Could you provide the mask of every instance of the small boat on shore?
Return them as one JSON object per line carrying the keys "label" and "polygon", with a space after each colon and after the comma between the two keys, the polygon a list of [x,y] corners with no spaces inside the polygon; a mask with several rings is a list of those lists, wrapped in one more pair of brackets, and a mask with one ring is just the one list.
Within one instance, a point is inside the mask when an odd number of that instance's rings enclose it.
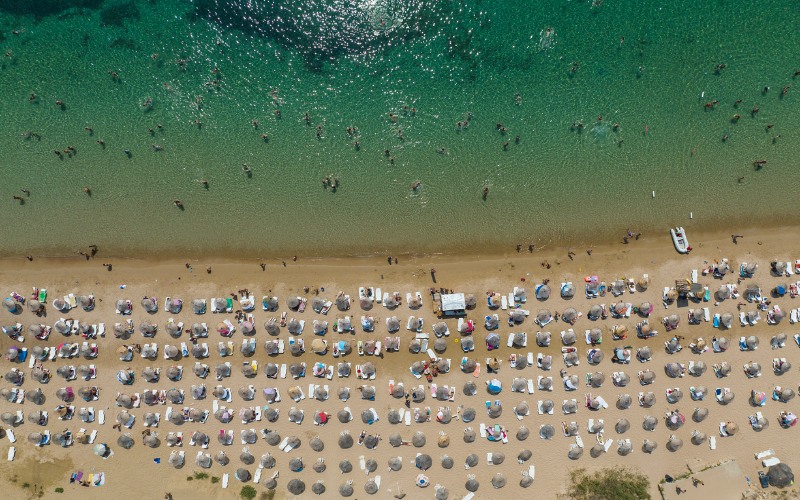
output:
{"label": "small boat on shore", "polygon": [[675,247],[678,253],[684,254],[688,254],[691,250],[691,246],[689,244],[683,227],[676,227],[670,229],[670,233]]}

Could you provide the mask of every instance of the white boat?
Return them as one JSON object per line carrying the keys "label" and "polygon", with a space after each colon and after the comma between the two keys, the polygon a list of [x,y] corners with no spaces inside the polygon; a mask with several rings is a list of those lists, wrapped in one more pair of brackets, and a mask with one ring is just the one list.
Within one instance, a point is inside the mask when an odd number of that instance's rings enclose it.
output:
{"label": "white boat", "polygon": [[684,254],[688,254],[691,250],[691,246],[689,244],[683,227],[676,227],[670,229],[670,233],[675,247],[678,253]]}

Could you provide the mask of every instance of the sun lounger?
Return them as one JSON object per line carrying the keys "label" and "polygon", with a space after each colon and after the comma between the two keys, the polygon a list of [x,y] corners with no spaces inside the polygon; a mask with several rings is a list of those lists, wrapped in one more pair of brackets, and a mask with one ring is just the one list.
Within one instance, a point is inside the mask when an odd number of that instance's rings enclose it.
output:
{"label": "sun lounger", "polygon": [[[223,490],[228,488],[229,478],[229,474],[225,472],[222,476],[222,486]],[[199,452],[198,457],[202,455],[202,452]]]}
{"label": "sun lounger", "polygon": [[[613,439],[609,439],[604,442],[604,449],[607,453],[613,444]],[[630,440],[619,440],[619,445],[623,444],[626,441],[630,442]]]}
{"label": "sun lounger", "polygon": [[778,464],[782,462],[776,457],[772,457],[762,460],[762,466],[765,467],[770,467]]}
{"label": "sun lounger", "polygon": [[506,296],[504,295],[502,296],[501,297],[501,309],[503,310],[507,310],[508,308],[508,301]]}
{"label": "sun lounger", "polygon": [[411,412],[409,411],[407,412],[405,412],[404,419],[404,421],[406,426],[410,426],[411,424]]}
{"label": "sun lounger", "polygon": [[485,438],[487,437],[486,424],[482,423],[480,425],[480,434],[481,438]]}
{"label": "sun lounger", "polygon": [[15,443],[16,442],[16,438],[12,429],[10,428],[9,428],[5,430],[8,439],[11,443]]}
{"label": "sun lounger", "polygon": [[95,440],[98,432],[95,428],[90,434],[89,439],[89,443],[92,444]]}
{"label": "sun lounger", "polygon": [[14,461],[16,449],[13,445],[12,447],[9,448],[8,455],[8,461]]}
{"label": "sun lounger", "polygon": [[755,454],[755,459],[757,460],[761,460],[775,453],[773,449],[769,449]]}

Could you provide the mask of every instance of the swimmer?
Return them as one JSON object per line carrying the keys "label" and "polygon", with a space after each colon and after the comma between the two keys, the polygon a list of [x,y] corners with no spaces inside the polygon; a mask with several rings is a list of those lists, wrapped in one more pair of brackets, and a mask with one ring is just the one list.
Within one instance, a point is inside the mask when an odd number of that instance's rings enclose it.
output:
{"label": "swimmer", "polygon": [[244,163],[243,162],[242,167],[244,172],[249,176],[252,174],[252,169],[248,164]]}
{"label": "swimmer", "polygon": [[357,151],[360,150],[360,143],[361,142],[357,141],[354,143],[354,147]]}
{"label": "swimmer", "polygon": [[37,95],[33,92],[29,94],[29,102],[35,102],[37,99]]}
{"label": "swimmer", "polygon": [[620,39],[618,46],[618,49],[622,47],[625,41],[625,37],[623,35]]}
{"label": "swimmer", "polygon": [[411,184],[411,190],[414,191],[418,190],[421,186],[422,182],[418,180]]}
{"label": "swimmer", "polygon": [[781,94],[781,97],[785,96],[788,92],[790,88],[790,86],[785,86],[782,90],[780,96]]}
{"label": "swimmer", "polygon": [[758,106],[754,106],[751,111],[752,112],[750,113],[754,115],[758,113],[760,109],[759,108]]}
{"label": "swimmer", "polygon": [[28,189],[24,188],[23,187],[20,191],[27,195],[29,198],[31,194],[31,191]]}
{"label": "swimmer", "polygon": [[722,141],[726,143],[729,138],[729,135],[728,134],[724,134],[722,137]]}
{"label": "swimmer", "polygon": [[182,210],[184,209],[184,206],[181,200],[174,200],[173,203],[176,207]]}
{"label": "swimmer", "polygon": [[209,189],[209,181],[205,179],[201,179],[199,182],[205,189]]}
{"label": "swimmer", "polygon": [[84,130],[88,132],[90,136],[93,135],[93,128],[89,126],[86,126],[85,128],[84,126]]}
{"label": "swimmer", "polygon": [[13,195],[13,199],[20,202],[20,204],[24,204],[24,198],[21,198],[23,197],[17,195]]}
{"label": "swimmer", "polygon": [[101,147],[105,148],[105,141],[102,139],[100,139],[96,141]]}
{"label": "swimmer", "polygon": [[515,142],[516,144],[520,144],[521,140],[520,136],[518,134],[515,138]]}
{"label": "swimmer", "polygon": [[90,188],[88,186],[84,186],[83,188],[83,192],[88,195],[91,196],[92,192]]}
{"label": "swimmer", "polygon": [[[485,202],[487,198],[489,193],[489,188],[488,186],[484,186],[482,193],[482,197]],[[519,246],[520,248],[519,244],[517,250],[519,253]]]}
{"label": "swimmer", "polygon": [[443,155],[446,154],[447,154],[447,152],[446,148],[442,147],[437,150],[438,153]]}
{"label": "swimmer", "polygon": [[259,124],[259,121],[257,120],[253,120],[252,119],[251,124],[253,128],[258,128]]}
{"label": "swimmer", "polygon": [[738,121],[741,117],[739,114],[734,114],[732,118],[733,123],[734,122]]}
{"label": "swimmer", "polygon": [[64,107],[64,102],[61,100],[56,100],[55,103],[56,106],[63,109]]}
{"label": "swimmer", "polygon": [[390,155],[390,151],[389,149],[385,149],[384,152],[384,156],[389,157]]}
{"label": "swimmer", "polygon": [[507,141],[503,143],[502,147],[504,151],[507,151],[509,146],[509,141],[508,143]]}
{"label": "swimmer", "polygon": [[310,125],[311,123],[310,116],[308,112],[306,112],[304,116],[304,119],[307,125]]}

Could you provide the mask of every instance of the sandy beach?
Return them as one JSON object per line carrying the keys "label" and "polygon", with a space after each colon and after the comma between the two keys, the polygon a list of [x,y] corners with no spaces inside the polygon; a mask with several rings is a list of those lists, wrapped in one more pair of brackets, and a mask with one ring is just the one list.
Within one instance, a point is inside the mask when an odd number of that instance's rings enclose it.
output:
{"label": "sandy beach", "polygon": [[[768,325],[766,310],[756,326],[739,326],[739,312],[757,310],[741,296],[716,303],[713,293],[723,284],[736,284],[741,263],[759,263],[756,275],[737,284],[741,295],[749,284],[758,283],[766,297],[776,285],[796,282],[800,276],[771,277],[769,261],[793,262],[799,258],[795,228],[768,231],[746,230],[735,245],[728,234],[689,234],[694,250],[688,257],[676,254],[666,234],[591,249],[577,248],[571,259],[564,248],[490,256],[399,256],[399,264],[388,265],[386,256],[354,259],[279,261],[228,261],[182,260],[150,262],[99,256],[89,261],[36,258],[32,263],[20,258],[0,262],[1,291],[30,297],[32,287],[47,288],[46,315],[37,318],[24,304],[16,315],[2,307],[1,324],[23,324],[24,343],[2,335],[0,348],[49,346],[85,340],[52,331],[48,340],[36,340],[27,330],[32,323],[53,326],[62,316],[91,324],[105,323],[106,336],[95,340],[100,354],[91,361],[80,357],[42,362],[53,378],[46,385],[35,382],[28,362],[1,361],[3,375],[15,367],[26,374],[21,388],[30,393],[40,386],[47,400],[41,405],[0,401],[0,413],[23,411],[24,422],[12,428],[17,441],[0,440],[0,470],[8,498],[58,497],[55,488],[64,488],[63,497],[108,498],[114,494],[159,499],[168,491],[176,498],[235,498],[243,485],[233,474],[241,467],[255,475],[262,455],[271,453],[276,465],[261,472],[261,484],[250,483],[259,493],[268,491],[263,482],[279,472],[273,498],[292,498],[286,487],[293,478],[305,481],[304,499],[313,497],[312,484],[323,480],[326,498],[338,498],[341,483],[352,479],[353,498],[366,498],[365,483],[380,476],[378,499],[405,492],[407,498],[434,498],[437,483],[449,489],[449,498],[462,498],[470,474],[480,483],[474,498],[490,498],[505,492],[551,498],[563,491],[570,468],[638,467],[650,477],[653,497],[665,473],[675,477],[732,460],[741,472],[709,479],[704,486],[682,486],[695,495],[726,487],[725,498],[737,498],[748,490],[746,475],[758,489],[758,471],[763,469],[753,454],[771,449],[776,457],[793,465],[795,428],[781,429],[778,413],[797,411],[797,398],[785,403],[771,399],[775,386],[797,390],[796,366],[780,376],[772,370],[774,357],[796,362],[795,326],[790,325],[789,311],[800,306],[790,295],[768,299],[788,314],[778,325]],[[462,353],[456,319],[447,319],[446,350],[437,356],[451,360],[451,371],[432,378],[435,386],[456,388],[452,401],[435,401],[425,377],[418,379],[408,371],[413,362],[427,360],[429,354],[408,352],[414,334],[405,327],[409,316],[422,317],[433,349],[435,322],[429,291],[432,286],[475,295],[478,307],[468,310],[466,318],[475,321],[474,352]],[[192,299],[237,296],[245,288],[255,297],[254,335],[244,336],[233,312],[192,314]],[[169,317],[189,328],[196,322],[208,323],[209,358],[198,361],[191,354],[178,361],[164,359],[164,346],[191,342],[185,332],[176,340],[165,331]],[[185,391],[185,403],[135,407],[128,411],[136,417],[131,429],[113,429],[120,411],[116,395],[174,388]],[[635,306],[648,301],[655,307],[648,320],[658,335],[645,340],[635,335],[642,316],[589,320],[591,306],[621,302]],[[114,455],[104,458],[94,455],[92,444],[34,446],[27,435],[47,429],[53,435],[67,429],[76,435],[80,429],[97,430],[94,444],[106,443]],[[710,288],[712,300],[662,305],[663,288],[689,278],[696,268],[699,283]],[[506,296],[516,287],[526,287],[528,300],[519,307],[531,312],[520,325],[508,326],[508,310],[487,308],[486,292],[493,291]],[[648,274],[648,289],[586,299],[584,277],[596,275],[608,285],[623,277],[637,280]],[[74,387],[76,412],[90,406],[105,412],[105,423],[58,419],[56,390],[68,386]],[[290,334],[284,326],[276,337],[265,332],[265,322],[284,313],[306,323],[301,335],[306,351],[297,357],[289,353]],[[364,312],[358,302],[359,286],[399,292],[403,303],[392,310],[378,304]],[[689,309],[708,308],[711,316],[732,312],[735,321],[730,331],[714,329],[711,321],[692,325],[686,320]],[[384,340],[388,336],[400,336],[400,350],[379,357],[357,354],[358,341]],[[56,311],[51,300],[70,294],[96,296],[94,310]],[[232,401],[219,403],[235,412],[232,422],[223,424],[213,414],[213,390],[218,384],[231,389]],[[266,364],[307,363],[307,374],[301,379],[265,377]],[[311,374],[315,362],[353,364],[349,378],[318,379]],[[389,410],[431,409],[431,422],[389,424]],[[55,372],[60,366],[96,364],[97,379],[66,381]],[[117,351],[122,345],[158,343],[158,356],[148,361],[135,352],[130,362],[121,362]],[[206,422],[171,423],[165,418],[168,405],[178,412],[185,407],[211,412]],[[354,299],[348,311],[341,312],[334,303],[326,316],[311,309],[315,296],[333,302],[340,290]],[[405,408],[403,399],[390,396],[389,380],[409,390],[422,384],[425,400]],[[556,320],[541,328],[533,322],[541,310],[564,313],[570,307],[580,314],[573,326]],[[147,412],[160,413],[159,447],[143,445],[144,417]],[[560,331],[574,329],[579,365],[565,367]],[[528,356],[553,356],[551,369],[510,367],[510,355]],[[299,438],[301,445],[287,453],[260,437],[263,429]],[[603,361],[590,365],[585,330],[601,328]],[[240,408],[279,409],[278,420],[241,423]],[[498,313],[500,349],[487,352],[484,316]],[[665,373],[665,363],[694,364],[703,361],[705,373],[672,378]],[[576,422],[585,453],[575,461],[567,457],[576,437],[564,437],[562,423]],[[413,463],[418,452],[432,457],[427,489],[414,486],[420,471]],[[599,438],[587,428],[589,419],[604,421],[603,439],[612,442],[607,452],[591,457]],[[247,446],[256,463],[242,464],[240,431],[254,428],[259,440]],[[194,463],[198,451],[214,456],[223,450],[231,462],[202,469]],[[505,428],[508,442],[491,442],[480,437],[480,424]],[[105,474],[103,486],[70,485],[70,474]],[[726,257],[732,270],[721,280],[701,272]],[[113,324],[131,319],[136,329],[129,340],[115,338]],[[358,380],[354,367],[371,361],[377,370],[374,380]],[[418,431],[425,434],[424,446],[389,444],[394,433],[409,443]],[[276,339],[285,341],[285,353],[268,357],[264,342]],[[320,402],[309,393],[309,384],[329,385],[329,399]],[[629,364],[612,363],[614,348],[627,347],[633,354]],[[341,339],[351,343],[353,352],[335,359],[330,348]],[[664,417],[677,409],[686,419],[677,430],[669,430]],[[164,311],[165,297],[182,298],[184,307],[178,315]],[[77,393],[84,386],[99,386],[99,398],[87,404]],[[527,332],[527,347],[506,347],[511,332]],[[511,391],[516,378],[533,379],[534,393]],[[738,349],[741,336],[757,336],[760,347],[749,352]],[[725,406],[715,401],[715,388],[729,388],[736,397]],[[588,394],[602,397],[609,407],[593,411],[584,406]],[[361,432],[382,438],[375,450],[357,444]],[[209,435],[208,449],[190,445],[189,439],[196,430]],[[333,324],[350,315],[355,332],[336,334]],[[757,433],[747,417],[760,411],[770,425]],[[43,428],[29,421],[30,412],[48,410],[49,422]],[[479,376],[458,369],[464,355],[480,365]],[[304,312],[289,311],[286,299],[300,296],[308,301]],[[215,327],[226,319],[237,327],[230,339],[222,338]],[[664,344],[675,335],[683,336],[681,352],[667,354]],[[185,465],[178,470],[167,464],[171,452],[185,451]],[[534,289],[548,279],[552,293],[548,300],[536,300]],[[209,365],[212,374],[203,381],[192,373],[196,361]],[[232,374],[218,382],[213,375],[216,365],[228,361]],[[668,333],[660,319],[676,313],[680,318],[678,329]],[[144,338],[138,328],[146,320],[159,326],[154,338]],[[766,405],[754,408],[749,397],[752,389],[767,393]],[[450,407],[454,418],[447,425],[434,421],[440,407]],[[316,337],[328,340],[329,351],[320,357],[310,346]],[[560,371],[577,376],[578,389],[566,392]],[[261,390],[278,387],[283,400],[269,405]],[[134,371],[134,384],[122,386],[116,376],[121,368]],[[570,300],[558,296],[561,282],[572,282],[577,290]],[[723,352],[713,352],[711,338],[726,336],[731,346]],[[278,311],[262,311],[261,297],[278,296]],[[119,298],[133,302],[129,317],[114,313]],[[731,437],[720,436],[720,422],[735,422],[739,430]],[[255,338],[255,354],[246,358],[240,351],[244,338]],[[177,383],[165,376],[171,365],[183,365],[184,375]],[[642,387],[636,373],[650,369],[656,374],[654,383]],[[229,339],[235,347],[232,356],[220,357],[216,345]],[[141,375],[146,367],[161,368],[160,380],[150,383]],[[655,394],[655,404],[648,408],[636,404],[639,392]],[[141,306],[142,297],[157,297],[157,313],[149,314]],[[180,448],[166,445],[169,432],[182,432],[185,440]],[[726,362],[733,368],[727,377],[716,378],[712,365]],[[490,419],[485,403],[500,400],[503,414]],[[761,376],[749,378],[742,367],[751,361],[761,365]],[[405,294],[421,292],[422,308],[410,309]],[[693,445],[693,430],[716,439],[715,450],[706,441]],[[613,372],[625,372],[631,380],[624,388],[612,383]],[[538,401],[553,400],[554,414],[537,414]],[[605,380],[600,387],[588,387],[589,373],[603,372]],[[233,430],[233,444],[224,447],[216,436],[222,430]],[[536,477],[527,491],[518,484],[533,465]],[[206,383],[207,398],[193,400],[192,385]],[[665,391],[678,387],[684,395],[676,404],[668,403]],[[652,359],[644,363],[635,358],[638,347],[651,347]],[[488,395],[486,383],[495,378],[503,384],[499,395]],[[362,331],[360,316],[375,318],[375,333]],[[244,401],[237,391],[252,384],[256,390],[253,401]],[[247,379],[241,366],[258,360],[258,374]],[[116,441],[126,431],[135,440],[131,449],[123,449]],[[324,337],[314,336],[313,320],[329,322]],[[701,336],[710,348],[697,354],[688,345]],[[782,332],[788,337],[784,348],[771,349],[771,339]],[[359,386],[375,387],[374,401],[360,399]],[[531,414],[518,419],[513,411],[519,402],[527,402]],[[357,442],[342,450],[337,441],[344,430]],[[327,425],[314,425],[314,415],[321,410],[332,415]],[[564,415],[561,403],[575,398],[578,413]],[[296,403],[288,395],[292,386],[303,388],[306,398]],[[288,421],[292,407],[305,411],[301,425]],[[612,340],[611,328],[626,325],[627,339]],[[551,332],[550,347],[537,346],[537,332]],[[702,401],[692,401],[690,386],[709,390]],[[349,406],[354,420],[340,424],[336,413]],[[363,424],[362,412],[373,407],[380,420]],[[553,391],[540,390],[538,377],[553,377]],[[706,408],[709,414],[701,423],[692,420],[694,408]],[[400,332],[387,333],[386,319],[397,316]],[[618,454],[618,440],[630,439],[632,453]],[[501,363],[497,373],[488,373],[486,359],[496,357]],[[361,471],[361,458],[378,463],[375,472]],[[682,447],[672,452],[667,447],[671,434],[682,440]],[[305,470],[292,473],[289,460],[301,457]],[[459,418],[465,409],[475,409],[476,418],[467,424]],[[616,407],[622,393],[633,398],[628,410]],[[496,492],[491,480],[501,473],[508,483]],[[543,424],[554,427],[553,439],[540,439]],[[477,454],[479,464],[466,470],[464,464],[469,454]],[[646,416],[657,418],[655,431],[642,428]],[[488,465],[487,453],[504,454],[499,464]],[[652,454],[642,451],[644,439],[658,443]],[[389,460],[401,456],[401,470],[389,470]],[[342,402],[337,395],[342,387],[350,388],[350,399]],[[339,461],[350,460],[353,472],[341,473]],[[475,382],[477,394],[464,395],[466,382]],[[474,442],[464,442],[466,427],[478,434]],[[621,434],[614,427],[625,418],[631,427]],[[314,452],[309,443],[318,436],[325,447]],[[532,451],[531,458],[519,464],[516,457],[524,450]],[[230,475],[227,489],[211,479]],[[13,462],[4,460],[11,445],[17,450]],[[317,473],[312,466],[322,458],[327,469]],[[439,447],[440,432],[449,436],[449,446]],[[187,481],[198,470],[212,477]],[[452,469],[441,466],[444,454],[452,458]],[[522,426],[530,431],[526,440],[517,439]],[[2,388],[14,388],[5,378]],[[113,263],[111,272],[100,264]]]}

